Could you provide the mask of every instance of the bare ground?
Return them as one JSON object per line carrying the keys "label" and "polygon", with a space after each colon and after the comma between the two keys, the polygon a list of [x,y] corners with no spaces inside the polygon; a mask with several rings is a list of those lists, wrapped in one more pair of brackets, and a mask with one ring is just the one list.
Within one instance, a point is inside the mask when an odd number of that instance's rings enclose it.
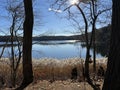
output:
{"label": "bare ground", "polygon": [[[25,90],[93,90],[89,84],[85,82],[71,82],[71,80],[61,81],[56,81],[52,83],[48,81],[44,80],[42,81],[38,81],[33,83],[28,86]],[[0,90],[13,90],[15,89],[5,88],[3,89]],[[101,89],[102,87],[102,81],[96,83],[99,84],[100,84]]]}

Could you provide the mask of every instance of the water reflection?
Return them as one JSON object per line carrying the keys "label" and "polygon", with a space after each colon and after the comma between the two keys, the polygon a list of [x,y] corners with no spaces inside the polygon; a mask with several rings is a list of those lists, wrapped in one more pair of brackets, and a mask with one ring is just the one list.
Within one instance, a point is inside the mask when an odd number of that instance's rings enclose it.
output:
{"label": "water reflection", "polygon": [[54,45],[67,44],[75,44],[81,41],[77,40],[65,40],[61,41],[63,40],[57,41],[58,40],[54,41],[34,41],[33,44],[37,44],[46,45]]}
{"label": "water reflection", "polygon": [[[65,58],[69,58],[78,57],[85,58],[86,54],[86,47],[81,46],[85,43],[83,42],[82,42],[74,40],[67,40],[65,41],[48,41],[34,42],[33,47],[33,53],[37,53],[33,55],[35,56],[33,57],[39,58],[43,57],[54,58],[62,59]],[[101,58],[102,57],[100,53],[98,53],[97,56],[97,58]],[[92,56],[93,51],[92,48],[90,51],[90,52]],[[35,52],[40,52],[38,53]]]}
{"label": "water reflection", "polygon": [[[109,48],[109,44],[107,43],[96,43],[96,53],[101,55],[103,57],[108,56]],[[85,48],[86,47],[85,43],[81,43],[81,46]],[[92,45],[91,50],[93,50],[93,46]]]}
{"label": "water reflection", "polygon": [[[46,58],[44,57],[51,58],[55,58],[59,59],[70,58],[78,57],[85,58],[86,54],[86,52],[85,43],[83,42],[81,42],[77,40],[66,40],[62,41],[34,41],[33,44],[33,48],[32,57],[35,58],[39,59],[40,58]],[[105,45],[103,46],[99,46],[101,45],[97,46],[97,58],[102,58],[100,57],[105,56],[108,50],[105,49],[107,49]],[[3,56],[5,57],[9,57],[10,51],[10,47],[6,47],[5,51]],[[91,56],[93,52],[93,49],[90,50]],[[2,49],[2,47],[0,47],[0,52]]]}
{"label": "water reflection", "polygon": [[103,56],[108,56],[109,49],[109,45],[111,44],[103,43],[101,44],[97,44],[97,47],[96,52],[101,54]]}

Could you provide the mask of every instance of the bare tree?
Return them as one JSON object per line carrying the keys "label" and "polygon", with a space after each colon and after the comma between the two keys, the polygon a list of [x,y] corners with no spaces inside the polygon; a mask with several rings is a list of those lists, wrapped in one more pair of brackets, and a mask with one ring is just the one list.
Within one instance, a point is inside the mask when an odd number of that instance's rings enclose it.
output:
{"label": "bare tree", "polygon": [[[90,7],[90,15],[92,28],[93,37],[92,35],[93,41],[93,68],[95,73],[96,71],[96,39],[95,41],[96,35],[95,33],[96,29],[96,23],[98,18],[101,14],[106,13],[111,10],[111,7],[103,9],[98,11],[98,5],[96,1],[92,0],[91,0]],[[108,14],[109,14],[109,13],[108,12]],[[111,19],[111,18],[110,17],[110,19]]]}
{"label": "bare tree", "polygon": [[[14,87],[15,87],[16,81],[16,76],[19,65],[21,58],[22,52],[22,48],[21,50],[22,43],[19,39],[18,33],[19,35],[18,31],[21,30],[24,18],[23,3],[24,2],[18,2],[13,0],[9,0],[8,2],[7,0],[7,5],[6,9],[9,14],[9,18],[10,18],[12,25],[11,23],[10,30],[10,35],[11,39],[10,37],[11,47],[11,51],[10,60],[11,76],[11,86]],[[14,44],[15,40],[17,44],[17,47],[15,48]]]}
{"label": "bare tree", "polygon": [[[105,8],[101,10],[99,10],[101,9],[97,10],[98,5],[97,7],[96,1],[92,0],[82,1],[77,1],[79,0],[73,1],[71,0],[70,3],[69,0],[65,0],[61,1],[62,0],[56,0],[54,4],[52,5],[53,7],[55,3],[55,7],[58,6],[58,10],[60,9],[64,9],[62,10],[67,11],[69,16],[68,17],[69,19],[73,18],[71,19],[74,20],[79,26],[79,20],[78,22],[79,18],[80,18],[82,17],[84,25],[82,26],[84,26],[85,36],[86,47],[87,49],[86,53],[85,68],[85,74],[84,74],[86,78],[88,83],[95,89],[93,90],[99,90],[99,87],[95,86],[97,85],[93,83],[91,77],[90,79],[89,66],[90,53],[90,49],[93,41],[94,45],[94,70],[96,69],[95,54],[95,31],[96,23],[98,16],[107,11],[111,9],[112,8]],[[91,36],[88,36],[89,31],[90,27],[89,29],[90,24],[92,26],[91,33],[92,31]],[[76,12],[72,12],[71,9],[75,7],[76,9],[77,7],[77,11]],[[78,17],[75,16],[77,15]],[[68,4],[69,2],[70,4]],[[80,16],[81,14],[81,17]],[[81,25],[81,22],[80,23]]]}
{"label": "bare tree", "polygon": [[33,81],[33,77],[32,62],[32,57],[31,53],[32,49],[32,33],[34,20],[33,13],[32,0],[27,1],[29,0],[24,0],[25,15],[25,19],[23,27],[24,29],[23,44],[23,74],[24,78],[21,85],[15,90],[22,90]]}
{"label": "bare tree", "polygon": [[[11,82],[12,86],[15,86],[17,69],[18,69],[19,65],[22,55],[22,53],[25,53],[29,51],[24,52],[26,51],[22,52],[24,51],[21,49],[23,45],[22,36],[23,38],[23,22],[24,22],[24,33],[25,32],[29,29],[26,29],[27,25],[26,27],[26,20],[27,22],[31,23],[32,22],[31,18],[32,20],[32,16],[30,12],[29,12],[31,8],[29,7],[28,7],[29,9],[27,10],[26,7],[24,12],[24,6],[29,6],[31,3],[28,5],[24,5],[23,1],[21,0],[6,0],[4,1],[0,1],[3,5],[4,6],[6,6],[5,10],[6,9],[7,11],[9,16],[5,16],[7,15],[3,16],[6,17],[4,18],[9,17],[5,20],[8,20],[9,18],[10,25],[11,23],[9,30],[10,28],[10,32],[11,38],[9,41],[11,42],[11,52],[9,53],[10,57],[10,61],[11,75]],[[26,41],[24,40],[24,48],[25,46],[24,50],[26,47],[30,46],[30,49],[31,49],[31,44],[29,41],[30,40],[26,40]],[[37,21],[36,25],[38,25],[39,21],[38,23],[38,19],[41,17],[39,17],[39,13],[36,11],[35,15],[36,19],[35,20]],[[1,53],[1,58],[3,54],[6,46],[8,42],[6,42],[6,44],[3,48],[2,52]],[[24,20],[25,18],[25,11],[27,11],[27,12],[26,16],[27,16],[25,23]],[[28,34],[27,38],[28,36],[28,38],[32,40],[33,39],[29,38],[30,36],[30,34]],[[29,16],[30,20],[30,21],[31,22],[27,21]],[[32,57],[29,55],[25,55],[24,54],[24,58],[25,56],[29,56]],[[33,28],[32,24],[30,27],[31,28]],[[25,41],[26,42],[27,41],[30,43],[28,43],[26,44]],[[26,38],[26,33],[24,35]],[[13,46],[16,44],[18,46]],[[35,0],[33,0],[34,2],[35,4]],[[28,53],[30,54],[32,52]],[[2,14],[4,15],[4,13]],[[6,35],[8,35],[7,33]],[[27,46],[25,45],[27,45],[29,46]],[[31,15],[28,15],[29,14]]]}

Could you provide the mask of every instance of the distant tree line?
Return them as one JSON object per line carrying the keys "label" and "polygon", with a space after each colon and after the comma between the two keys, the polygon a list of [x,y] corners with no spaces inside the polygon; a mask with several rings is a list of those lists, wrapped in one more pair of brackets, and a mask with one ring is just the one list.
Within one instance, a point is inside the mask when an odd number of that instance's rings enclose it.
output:
{"label": "distant tree line", "polygon": [[[97,45],[105,44],[105,43],[109,44],[110,40],[110,35],[111,25],[109,25],[104,27],[103,27],[96,30],[96,41]],[[83,33],[82,35],[78,35],[64,36],[42,36],[36,37],[38,36],[33,37],[33,41],[40,41],[55,40],[76,40],[85,41],[85,37],[84,39],[85,35]],[[11,37],[12,36],[0,36],[0,42],[3,42],[10,41]],[[22,40],[22,37],[17,37],[19,38],[14,37],[13,40],[16,41],[17,39]],[[87,35],[90,37],[91,33],[91,32]]]}

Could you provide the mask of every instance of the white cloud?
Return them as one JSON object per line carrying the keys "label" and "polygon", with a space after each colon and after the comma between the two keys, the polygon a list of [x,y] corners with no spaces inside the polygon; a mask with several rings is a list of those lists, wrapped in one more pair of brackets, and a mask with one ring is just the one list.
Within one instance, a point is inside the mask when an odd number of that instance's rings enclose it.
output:
{"label": "white cloud", "polygon": [[62,13],[62,10],[50,8],[48,8],[48,11],[53,11],[58,13]]}

